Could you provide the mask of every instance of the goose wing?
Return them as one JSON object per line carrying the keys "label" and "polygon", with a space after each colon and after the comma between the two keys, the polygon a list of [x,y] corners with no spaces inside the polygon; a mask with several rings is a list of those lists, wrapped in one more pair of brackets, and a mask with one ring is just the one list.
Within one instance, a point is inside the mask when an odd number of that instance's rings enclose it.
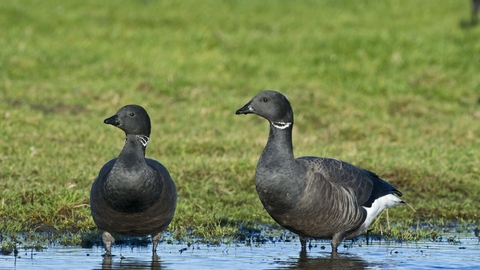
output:
{"label": "goose wing", "polygon": [[316,175],[315,179],[323,179],[330,182],[335,186],[341,187],[346,189],[353,193],[359,205],[363,206],[370,207],[375,199],[388,194],[393,194],[401,196],[401,192],[394,188],[392,185],[380,178],[374,173],[367,170],[361,169],[349,163],[336,159],[312,157],[304,157],[296,159],[306,164],[307,170]]}

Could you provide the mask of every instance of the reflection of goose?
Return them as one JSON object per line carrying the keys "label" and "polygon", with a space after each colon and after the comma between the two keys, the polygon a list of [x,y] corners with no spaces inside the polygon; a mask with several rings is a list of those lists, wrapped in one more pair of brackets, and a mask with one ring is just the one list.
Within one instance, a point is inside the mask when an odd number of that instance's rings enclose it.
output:
{"label": "reflection of goose", "polygon": [[103,260],[102,261],[102,269],[112,269],[112,256],[104,256]]}
{"label": "reflection of goose", "polygon": [[90,197],[90,206],[93,219],[98,228],[103,231],[102,239],[106,249],[106,256],[111,255],[111,246],[115,240],[110,233],[135,236],[152,235],[154,254],[161,237],[162,233],[172,221],[176,207],[177,194],[175,185],[166,168],[156,160],[145,158],[145,152],[151,130],[150,118],[147,113],[140,105],[128,105],[123,107],[113,116],[104,120],[105,124],[110,124],[124,131],[126,135],[125,144],[119,156],[111,160],[104,165],[92,186]]}
{"label": "reflection of goose", "polygon": [[104,256],[102,263],[102,269],[147,269],[158,270],[162,269],[160,261],[158,255],[154,252],[152,256],[152,261],[140,261],[136,260],[132,261],[128,260],[129,261],[124,261],[122,260],[113,264],[112,263],[112,256]]}
{"label": "reflection of goose", "polygon": [[255,182],[258,195],[265,208],[275,221],[285,228],[299,235],[303,251],[306,249],[306,241],[308,237],[330,239],[333,253],[337,252],[338,245],[346,238],[351,238],[361,234],[365,231],[376,216],[384,209],[405,203],[395,195],[402,196],[401,192],[372,172],[358,168],[348,163],[336,159],[312,157],[294,158],[292,143],[292,132],[294,120],[292,107],[284,95],[274,91],[262,91],[243,107],[236,111],[236,114],[256,114],[270,121],[270,132],[266,146],[261,155],[256,169]]}
{"label": "reflection of goose", "polygon": [[332,253],[331,256],[323,257],[307,257],[306,252],[301,250],[298,260],[299,261],[293,262],[289,265],[287,269],[365,269],[369,266],[367,262],[355,256],[340,255],[337,253]]}
{"label": "reflection of goose", "polygon": [[155,253],[153,253],[152,257],[151,268],[149,269],[156,269],[160,270],[161,268],[161,266],[158,255]]}

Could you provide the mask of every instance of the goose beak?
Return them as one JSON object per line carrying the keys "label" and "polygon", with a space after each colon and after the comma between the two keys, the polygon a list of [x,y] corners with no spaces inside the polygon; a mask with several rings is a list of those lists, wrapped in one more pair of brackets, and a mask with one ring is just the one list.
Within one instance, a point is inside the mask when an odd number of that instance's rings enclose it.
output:
{"label": "goose beak", "polygon": [[106,124],[110,124],[114,126],[118,126],[119,124],[118,116],[117,115],[113,115],[115,116],[112,116],[104,120],[105,125]]}
{"label": "goose beak", "polygon": [[241,108],[236,111],[237,116],[239,114],[246,114],[253,113],[253,108],[251,106],[251,101],[249,102]]}

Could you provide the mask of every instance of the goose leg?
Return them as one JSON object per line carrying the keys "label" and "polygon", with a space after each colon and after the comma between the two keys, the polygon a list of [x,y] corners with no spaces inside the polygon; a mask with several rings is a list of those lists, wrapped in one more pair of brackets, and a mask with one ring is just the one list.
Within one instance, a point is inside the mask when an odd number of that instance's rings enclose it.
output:
{"label": "goose leg", "polygon": [[108,232],[104,231],[102,234],[102,240],[105,246],[106,252],[104,255],[105,256],[112,256],[111,253],[111,247],[112,245],[115,241],[114,237]]}
{"label": "goose leg", "polygon": [[152,240],[153,244],[152,251],[154,253],[156,253],[156,249],[161,238],[162,234],[162,232],[159,233],[155,235],[152,235]]}
{"label": "goose leg", "polygon": [[332,249],[332,253],[337,253],[338,246],[339,246],[345,237],[346,233],[342,232],[334,235],[331,242]]}

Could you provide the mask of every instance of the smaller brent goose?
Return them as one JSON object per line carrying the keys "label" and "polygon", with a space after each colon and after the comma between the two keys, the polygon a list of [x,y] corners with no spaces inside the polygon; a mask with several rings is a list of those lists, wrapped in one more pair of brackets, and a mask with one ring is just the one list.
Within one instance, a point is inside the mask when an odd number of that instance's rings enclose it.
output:
{"label": "smaller brent goose", "polygon": [[121,235],[136,236],[152,235],[153,253],[155,252],[164,230],[168,227],[174,216],[177,200],[176,187],[166,168],[156,160],[145,158],[145,152],[151,130],[150,118],[145,109],[137,105],[128,105],[121,108],[115,115],[104,120],[104,124],[110,124],[124,131],[126,135],[125,144],[119,156],[107,162],[101,169],[97,178],[93,183],[90,196],[90,206],[93,219],[98,228],[103,231],[102,238],[106,251],[105,256],[111,256],[111,247],[115,240],[110,233],[116,233]]}

